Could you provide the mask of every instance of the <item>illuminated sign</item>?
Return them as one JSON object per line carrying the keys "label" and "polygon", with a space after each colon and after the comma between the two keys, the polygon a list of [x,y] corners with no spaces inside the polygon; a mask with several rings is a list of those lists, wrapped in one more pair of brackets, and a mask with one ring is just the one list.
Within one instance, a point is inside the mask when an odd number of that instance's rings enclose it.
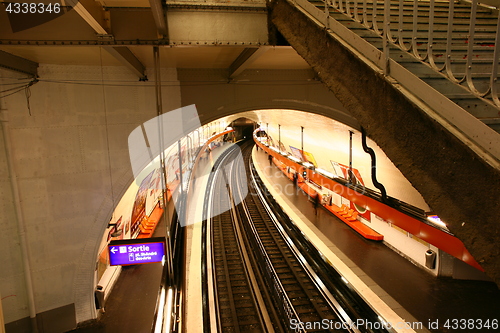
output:
{"label": "illuminated sign", "polygon": [[151,263],[160,262],[162,261],[165,254],[165,243],[163,238],[151,238],[149,239],[143,239],[121,240],[111,241],[108,246],[109,256],[111,266],[124,265],[130,265]]}

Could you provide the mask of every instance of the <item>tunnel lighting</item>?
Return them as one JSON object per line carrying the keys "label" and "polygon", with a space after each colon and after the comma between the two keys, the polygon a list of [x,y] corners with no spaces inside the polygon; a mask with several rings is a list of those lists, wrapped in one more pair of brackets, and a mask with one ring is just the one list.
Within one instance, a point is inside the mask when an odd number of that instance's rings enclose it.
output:
{"label": "tunnel lighting", "polygon": [[313,167],[313,164],[309,162],[303,162],[303,165],[308,168]]}
{"label": "tunnel lighting", "polygon": [[224,129],[227,131],[234,129],[233,128],[229,126]]}
{"label": "tunnel lighting", "polygon": [[274,151],[279,153],[280,152],[277,148],[272,146],[272,147],[269,148],[272,149]]}
{"label": "tunnel lighting", "polygon": [[164,301],[165,293],[165,289],[163,286],[161,289],[159,305],[158,315],[156,319],[155,329],[154,332],[156,333],[160,333],[162,330],[163,319],[165,302]]}
{"label": "tunnel lighting", "polygon": [[293,161],[297,163],[299,163],[302,161],[294,156],[289,156],[288,158]]}
{"label": "tunnel lighting", "polygon": [[285,152],[280,152],[281,155],[285,156],[289,155]]}
{"label": "tunnel lighting", "polygon": [[328,177],[332,178],[336,178],[335,177],[333,174],[333,173],[327,171],[319,168],[316,168],[316,171],[321,174]]}

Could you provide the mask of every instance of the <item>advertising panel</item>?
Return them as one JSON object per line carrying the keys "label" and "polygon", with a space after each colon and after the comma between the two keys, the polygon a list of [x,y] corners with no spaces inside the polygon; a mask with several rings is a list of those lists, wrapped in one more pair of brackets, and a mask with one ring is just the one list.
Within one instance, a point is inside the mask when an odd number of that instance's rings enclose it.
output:
{"label": "advertising panel", "polygon": [[[336,176],[341,177],[347,180],[349,179],[349,166],[334,161],[330,161],[332,165],[334,172]],[[352,172],[351,177],[353,184],[359,184],[363,186],[365,186],[364,181],[360,173],[356,168],[352,168]]]}
{"label": "advertising panel", "polygon": [[289,146],[293,156],[294,156],[304,162],[308,162],[312,164],[316,167],[318,166],[316,161],[312,153],[306,151],[302,151],[301,149],[291,146]]}

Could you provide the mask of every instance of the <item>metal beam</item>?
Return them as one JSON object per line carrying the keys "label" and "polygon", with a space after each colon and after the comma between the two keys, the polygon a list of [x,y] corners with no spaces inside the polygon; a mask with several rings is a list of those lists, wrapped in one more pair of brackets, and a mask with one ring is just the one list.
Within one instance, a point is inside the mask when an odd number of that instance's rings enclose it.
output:
{"label": "metal beam", "polygon": [[[106,45],[124,46],[129,45],[177,45],[234,46],[255,47],[268,44],[267,13],[264,9],[248,12],[244,11],[206,10],[168,10],[168,38],[159,38],[158,29],[153,17],[152,8],[108,8],[104,11],[99,7],[100,14],[95,14],[92,21],[89,15],[93,13],[90,7],[81,7],[87,9],[88,15],[80,11],[81,15],[75,10],[70,11],[47,24],[39,25],[30,29],[13,33],[6,12],[0,10],[0,45],[41,45],[45,46]],[[106,16],[104,22],[99,19],[101,14]],[[104,31],[108,31],[113,35],[103,35]],[[82,15],[86,16],[87,20],[82,19]]]}
{"label": "metal beam", "polygon": [[110,46],[104,46],[104,49],[120,61],[136,75],[142,80],[146,79],[145,71],[145,67],[136,56],[132,53],[128,47],[122,46],[124,47],[114,46],[116,47]]}
{"label": "metal beam", "polygon": [[[97,5],[96,1],[90,0],[66,0],[66,2],[73,6],[73,8],[94,30],[99,36],[108,36],[113,37],[109,34],[108,21],[106,19],[106,13],[101,6]],[[119,47],[107,46],[103,47],[112,55],[119,60],[136,75],[141,79],[145,79],[146,78],[144,66],[126,46]]]}
{"label": "metal beam", "polygon": [[150,6],[158,32],[163,38],[167,39],[168,37],[168,28],[166,22],[166,16],[164,11],[163,8],[161,0],[149,0]]}
{"label": "metal beam", "polygon": [[1,67],[33,76],[33,77],[37,77],[37,69],[39,65],[38,63],[34,62],[18,56],[8,53],[4,51],[0,50],[0,67]]}
{"label": "metal beam", "polygon": [[246,69],[257,59],[268,50],[268,47],[259,47],[257,48],[245,48],[233,62],[229,68],[230,73],[229,76],[230,79],[233,79],[240,74]]}
{"label": "metal beam", "polygon": [[78,13],[89,26],[93,28],[95,32],[99,35],[105,35],[109,34],[109,25],[106,19],[106,13],[102,7],[98,5],[94,0],[65,0],[66,4],[72,6],[74,10]]}

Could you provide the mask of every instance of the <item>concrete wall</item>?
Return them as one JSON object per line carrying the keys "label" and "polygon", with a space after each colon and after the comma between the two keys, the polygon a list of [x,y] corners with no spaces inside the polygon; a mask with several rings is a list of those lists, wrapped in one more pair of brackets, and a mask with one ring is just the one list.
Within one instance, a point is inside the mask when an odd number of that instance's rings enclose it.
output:
{"label": "concrete wall", "polygon": [[[8,111],[12,153],[26,229],[36,313],[73,306],[73,323],[94,318],[93,289],[95,264],[98,246],[114,207],[132,180],[127,138],[130,132],[145,121],[156,116],[153,82],[140,82],[124,68],[99,67],[42,65],[39,69],[40,82],[31,87],[31,117],[28,112],[24,92],[2,99],[2,108]],[[6,164],[7,159],[3,138],[0,138],[0,199],[3,213],[0,217],[0,265],[2,272],[0,279],[0,295],[15,295],[2,300],[6,324],[28,317],[27,295],[17,222]],[[165,111],[180,107],[179,87],[171,83],[163,91]],[[11,72],[1,71],[2,91],[14,80],[6,78],[17,76]],[[164,71],[162,79],[176,82],[176,73],[175,69]],[[80,84],[61,83],[78,79]],[[50,322],[46,324],[45,332],[51,331]],[[104,90],[100,79],[106,82]]]}

